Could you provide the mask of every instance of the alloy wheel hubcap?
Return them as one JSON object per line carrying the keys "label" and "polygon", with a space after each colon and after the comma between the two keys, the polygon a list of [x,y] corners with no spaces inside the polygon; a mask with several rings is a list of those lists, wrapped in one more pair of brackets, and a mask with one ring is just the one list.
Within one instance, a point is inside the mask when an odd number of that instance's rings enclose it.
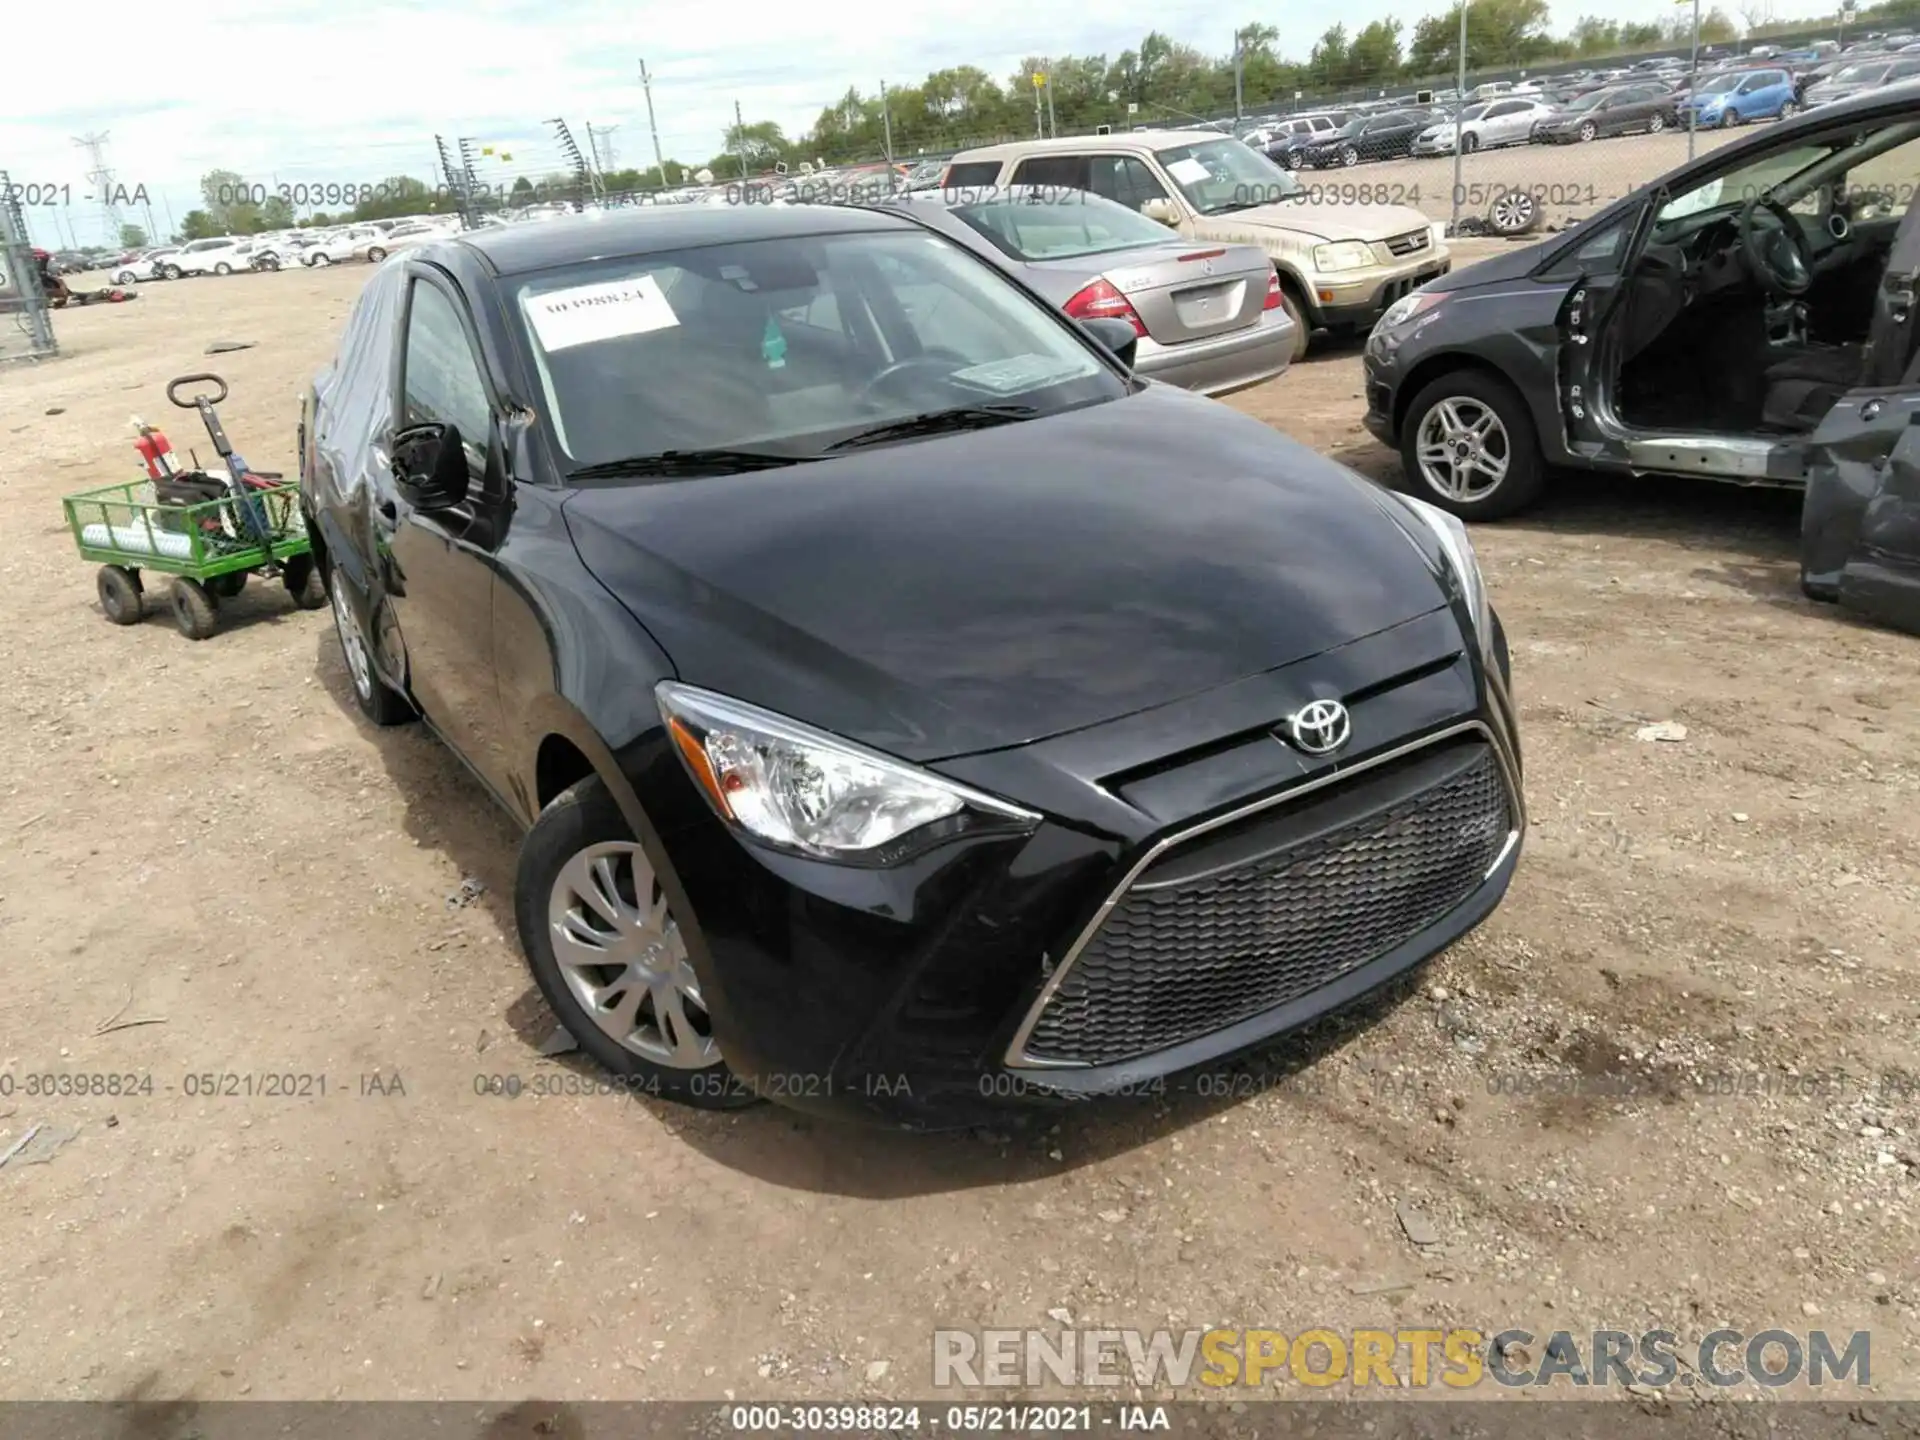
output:
{"label": "alloy wheel hubcap", "polygon": [[1423,418],[1417,436],[1416,452],[1422,480],[1439,494],[1456,501],[1485,500],[1504,480],[1511,456],[1508,434],[1495,412],[1483,402],[1465,395],[1438,401]]}
{"label": "alloy wheel hubcap", "polygon": [[1530,221],[1533,211],[1533,200],[1523,192],[1510,192],[1498,200],[1494,207],[1493,217],[1497,227],[1509,230],[1520,230]]}
{"label": "alloy wheel hubcap", "polygon": [[556,877],[549,899],[549,924],[556,961],[570,993],[605,1034],[625,1049],[656,1064],[682,1070],[706,1069],[722,1059],[683,937],[656,876],[638,843],[607,841],[575,853]]}
{"label": "alloy wheel hubcap", "polygon": [[337,630],[352,682],[358,694],[364,699],[372,698],[372,679],[367,651],[347,602],[344,586],[336,574],[330,587],[332,594],[332,608]]}

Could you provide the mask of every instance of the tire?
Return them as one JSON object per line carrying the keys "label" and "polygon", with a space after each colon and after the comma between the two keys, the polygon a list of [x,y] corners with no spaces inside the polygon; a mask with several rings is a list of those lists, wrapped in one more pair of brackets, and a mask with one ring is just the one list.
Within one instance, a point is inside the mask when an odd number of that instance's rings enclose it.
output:
{"label": "tire", "polygon": [[1360,156],[1356,147],[1349,145],[1341,152],[1340,163],[1346,167],[1353,167],[1359,163]]}
{"label": "tire", "polygon": [[1541,223],[1542,213],[1536,198],[1532,193],[1521,190],[1509,190],[1496,197],[1488,210],[1488,224],[1495,234],[1505,237],[1521,236],[1532,232]]}
{"label": "tire", "polygon": [[205,588],[218,600],[226,600],[238,596],[245,587],[248,573],[244,571],[228,572],[205,582]]}
{"label": "tire", "polygon": [[1723,110],[1717,123],[1717,128],[1726,129],[1732,128],[1740,122],[1736,111],[1730,107]]}
{"label": "tire", "polygon": [[364,716],[375,725],[383,728],[402,724],[414,718],[414,711],[406,699],[390,687],[373,671],[371,656],[362,628],[348,600],[349,584],[333,568],[328,575],[326,589],[331,599],[336,631],[356,703]]}
{"label": "tire", "polygon": [[179,280],[184,276],[181,268],[175,265],[164,266],[160,273],[166,280],[173,281]]}
{"label": "tire", "polygon": [[1283,151],[1281,162],[1284,168],[1289,171],[1297,171],[1301,166],[1302,161],[1299,153],[1291,150]]}
{"label": "tire", "polygon": [[1290,356],[1290,363],[1303,360],[1310,350],[1311,324],[1302,306],[1290,289],[1283,280],[1281,289],[1282,305],[1283,310],[1296,326],[1296,334]]}
{"label": "tire", "polygon": [[113,284],[123,287],[130,286],[136,283],[133,272],[129,270],[123,270],[112,277]]}
{"label": "tire", "polygon": [[1665,130],[1667,122],[1665,115],[1655,114],[1649,119],[1648,128],[1648,134],[1659,134]]}
{"label": "tire", "polygon": [[1459,149],[1463,155],[1474,153],[1480,146],[1479,136],[1472,132],[1466,132],[1459,139]]}
{"label": "tire", "polygon": [[[572,786],[548,804],[520,847],[514,908],[519,936],[534,979],[556,1017],[589,1056],[614,1074],[643,1082],[647,1091],[702,1109],[736,1109],[757,1098],[731,1075],[714,1037],[679,927],[653,869],[605,785],[596,776]],[[633,976],[632,964],[611,958],[596,964],[595,954],[613,954],[596,943],[625,938],[654,969],[652,982],[616,988],[620,979]],[[620,916],[618,925],[577,896],[585,886],[595,890],[600,905]]]}
{"label": "tire", "polygon": [[116,625],[127,626],[138,624],[144,617],[144,600],[138,573],[122,566],[109,564],[101,567],[97,575],[97,591],[103,613],[108,621]]}
{"label": "tire", "polygon": [[186,638],[197,641],[209,638],[218,628],[218,611],[216,599],[209,590],[198,582],[186,577],[176,577],[170,586],[169,603],[176,626]]}
{"label": "tire", "polygon": [[[1517,513],[1536,501],[1545,485],[1546,470],[1533,420],[1522,398],[1507,382],[1482,370],[1465,369],[1439,376],[1423,387],[1408,407],[1400,445],[1404,471],[1403,490],[1468,521],[1493,520]],[[1505,461],[1502,475],[1491,484],[1475,484],[1475,477],[1486,478],[1477,466],[1469,466],[1462,484],[1449,488],[1434,477],[1421,459],[1422,448],[1432,443],[1438,449],[1439,435],[1427,436],[1430,419],[1439,431],[1447,428],[1438,411],[1443,404],[1453,404],[1457,417],[1471,425],[1483,414],[1491,414],[1497,423],[1496,436],[1483,434],[1479,441],[1490,459],[1497,455]],[[1460,476],[1448,455],[1448,475]]]}
{"label": "tire", "polygon": [[1579,127],[1577,133],[1577,139],[1581,142],[1589,142],[1595,139],[1598,133],[1597,127],[1593,121],[1589,120],[1582,123]]}
{"label": "tire", "polygon": [[226,276],[232,274],[232,267],[226,262],[217,262],[213,268],[213,273],[217,276]]}
{"label": "tire", "polygon": [[1799,106],[1792,99],[1783,103],[1777,118],[1783,121],[1790,119],[1799,112]]}
{"label": "tire", "polygon": [[301,610],[315,610],[326,607],[329,599],[324,578],[310,553],[289,558],[283,566],[282,583]]}
{"label": "tire", "polygon": [[373,246],[367,250],[367,259],[369,263],[379,263],[387,257],[387,252],[383,247]]}
{"label": "tire", "polygon": [[331,258],[327,254],[317,252],[308,258],[306,262],[309,267],[320,267],[332,264]]}

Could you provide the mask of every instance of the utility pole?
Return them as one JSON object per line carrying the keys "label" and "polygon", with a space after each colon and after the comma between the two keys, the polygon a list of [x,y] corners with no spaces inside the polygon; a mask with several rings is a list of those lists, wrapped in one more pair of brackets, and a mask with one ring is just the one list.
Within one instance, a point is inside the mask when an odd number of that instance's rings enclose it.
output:
{"label": "utility pole", "polygon": [[1693,102],[1697,88],[1700,39],[1700,9],[1699,0],[1693,0],[1692,15],[1692,47],[1688,96],[1688,157],[1691,162],[1695,155],[1699,109]]}
{"label": "utility pole", "polygon": [[1457,80],[1454,110],[1454,137],[1452,208],[1452,230],[1457,234],[1460,221],[1460,209],[1465,192],[1462,181],[1462,160],[1463,146],[1460,138],[1463,112],[1466,102],[1467,80],[1468,25],[1466,0],[1460,0],[1460,18],[1457,42]]}
{"label": "utility pole", "polygon": [[[883,115],[884,153],[890,172],[893,162],[893,149],[890,120],[890,109],[886,83],[883,78],[880,82],[880,94]],[[891,190],[891,178],[889,187]]]}
{"label": "utility pole", "polygon": [[1051,81],[1051,73],[1049,72],[1045,86],[1049,137],[1057,138],[1058,134],[1054,103],[1054,93]]}
{"label": "utility pole", "polygon": [[660,175],[660,182],[663,187],[670,183],[664,167],[664,159],[660,143],[651,92],[650,78],[643,58],[639,62],[641,81],[645,95],[651,136],[656,158],[656,167]]}
{"label": "utility pole", "polygon": [[734,107],[736,120],[734,130],[736,150],[740,163],[742,180],[748,178],[748,167],[744,137],[744,124],[741,112],[740,102],[736,99]]}
{"label": "utility pole", "polygon": [[1036,139],[1044,138],[1045,134],[1042,106],[1042,90],[1046,83],[1047,76],[1037,71],[1032,75],[1036,121]]}
{"label": "utility pole", "polygon": [[113,198],[113,174],[106,164],[105,147],[110,132],[96,132],[74,138],[73,143],[87,151],[91,162],[87,178],[94,187],[96,198],[107,234],[104,244],[115,247],[119,242],[121,219],[118,208]]}
{"label": "utility pole", "polygon": [[1243,50],[1242,33],[1237,29],[1234,36],[1233,65],[1235,126],[1237,131],[1243,120]]}

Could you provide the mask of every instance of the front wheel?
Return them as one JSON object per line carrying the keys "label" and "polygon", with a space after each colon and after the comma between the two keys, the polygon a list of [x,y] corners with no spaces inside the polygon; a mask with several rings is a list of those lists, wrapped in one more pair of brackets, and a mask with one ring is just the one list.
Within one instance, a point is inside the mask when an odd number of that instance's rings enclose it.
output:
{"label": "front wheel", "polygon": [[547,805],[521,847],[514,904],[518,933],[536,983],[558,1020],[588,1055],[614,1074],[637,1082],[633,1088],[705,1109],[732,1109],[756,1099],[727,1069],[690,957],[684,932],[652,863],[604,784],[596,776],[572,786]]}
{"label": "front wheel", "polygon": [[183,272],[180,267],[173,265],[163,267],[161,273],[164,279],[171,281],[176,281],[182,278]]}
{"label": "front wheel", "polygon": [[1578,130],[1578,139],[1582,142],[1589,142],[1595,139],[1597,135],[1597,127],[1593,121],[1582,122]]}
{"label": "front wheel", "polygon": [[1663,115],[1656,114],[1649,119],[1648,131],[1651,135],[1663,132],[1666,127],[1666,119]]}
{"label": "front wheel", "polygon": [[232,274],[232,268],[228,263],[224,262],[217,262],[213,268],[213,273],[218,276],[226,276]]}
{"label": "front wheel", "polygon": [[1479,148],[1480,142],[1478,135],[1468,131],[1460,137],[1459,148],[1462,154],[1471,154]]}
{"label": "front wheel", "polygon": [[1360,159],[1359,152],[1355,146],[1347,146],[1341,154],[1341,162],[1343,166],[1350,167],[1357,165]]}
{"label": "front wheel", "polygon": [[1281,302],[1283,310],[1296,327],[1296,331],[1290,356],[1290,362],[1304,360],[1310,347],[1311,324],[1303,308],[1284,282],[1281,289]]}
{"label": "front wheel", "polygon": [[1466,370],[1439,377],[1423,388],[1409,406],[1401,440],[1405,490],[1465,520],[1491,520],[1516,513],[1536,501],[1545,483],[1545,466],[1532,418],[1519,394],[1503,380],[1481,371]]}
{"label": "front wheel", "polygon": [[1740,122],[1736,111],[1729,107],[1721,112],[1718,122],[1718,128],[1730,129]]}
{"label": "front wheel", "polygon": [[317,267],[332,264],[330,257],[324,253],[317,252],[308,258],[306,262],[310,267]]}
{"label": "front wheel", "polygon": [[195,580],[185,577],[176,577],[170,586],[169,600],[171,612],[177,627],[186,638],[197,641],[209,638],[218,628],[217,602],[211,592]]}
{"label": "front wheel", "polygon": [[1792,118],[1798,111],[1799,107],[1793,100],[1784,102],[1779,113],[1779,119],[1784,120]]}
{"label": "front wheel", "polygon": [[121,565],[103,565],[97,574],[97,591],[103,614],[113,624],[127,626],[139,623],[144,613],[142,589],[137,572]]}

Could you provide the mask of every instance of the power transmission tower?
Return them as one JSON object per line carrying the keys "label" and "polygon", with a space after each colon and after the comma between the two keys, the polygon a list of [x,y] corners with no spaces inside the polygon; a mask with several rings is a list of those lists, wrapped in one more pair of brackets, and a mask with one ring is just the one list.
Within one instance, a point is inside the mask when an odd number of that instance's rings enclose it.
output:
{"label": "power transmission tower", "polygon": [[106,233],[104,244],[110,247],[119,245],[122,220],[114,198],[113,175],[106,162],[105,148],[110,132],[96,132],[74,138],[74,143],[88,152],[91,163],[87,178],[94,187]]}
{"label": "power transmission tower", "polygon": [[620,127],[616,125],[596,127],[589,121],[588,128],[590,148],[595,164],[603,176],[615,168],[613,133]]}

